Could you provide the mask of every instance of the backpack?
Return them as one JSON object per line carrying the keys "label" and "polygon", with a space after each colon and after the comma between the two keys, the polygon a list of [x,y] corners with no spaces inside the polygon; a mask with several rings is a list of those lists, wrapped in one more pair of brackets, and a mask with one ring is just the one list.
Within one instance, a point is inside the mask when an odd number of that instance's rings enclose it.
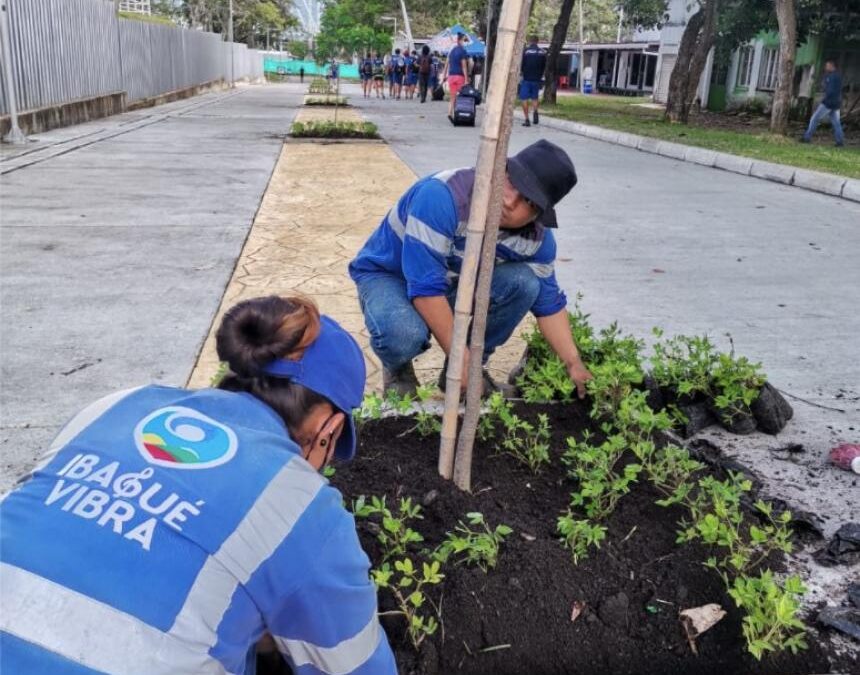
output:
{"label": "backpack", "polygon": [[366,59],[363,63],[362,69],[363,73],[367,75],[371,74],[373,70],[373,66],[371,61]]}
{"label": "backpack", "polygon": [[428,56],[421,56],[419,60],[418,72],[421,74],[429,74],[431,70],[431,58]]}

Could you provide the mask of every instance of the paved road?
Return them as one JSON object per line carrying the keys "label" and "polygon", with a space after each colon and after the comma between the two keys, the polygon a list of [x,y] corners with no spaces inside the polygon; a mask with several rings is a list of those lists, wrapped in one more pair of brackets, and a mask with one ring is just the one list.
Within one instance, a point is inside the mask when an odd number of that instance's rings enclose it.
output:
{"label": "paved road", "polygon": [[[860,442],[860,278],[860,204],[641,152],[542,127],[523,128],[518,111],[510,146],[512,153],[543,137],[563,146],[574,159],[580,183],[559,208],[557,279],[571,298],[583,292],[583,305],[599,326],[617,319],[625,330],[647,340],[655,324],[671,333],[708,333],[726,350],[730,332],[738,352],[761,362],[777,387],[818,404],[846,411],[826,410],[794,400],[796,418],[781,436],[742,438],[709,432],[727,451],[740,457],[763,475],[776,493],[820,514],[826,531],[832,531],[844,518],[856,517],[857,481],[825,465],[826,451],[838,441]],[[480,129],[451,128],[444,103],[364,100],[357,91],[351,96],[399,155],[418,175],[475,163]],[[792,442],[801,442],[807,450],[796,462],[783,461],[769,449]]]}
{"label": "paved road", "polygon": [[0,489],[9,485],[15,472],[29,466],[61,425],[79,407],[113,390],[155,381],[175,385],[184,384],[208,329],[281,149],[281,140],[301,98],[290,88],[243,87],[232,92],[213,94],[40,135],[23,150],[5,147],[1,157],[2,243],[0,355],[2,425],[0,436],[3,474]]}

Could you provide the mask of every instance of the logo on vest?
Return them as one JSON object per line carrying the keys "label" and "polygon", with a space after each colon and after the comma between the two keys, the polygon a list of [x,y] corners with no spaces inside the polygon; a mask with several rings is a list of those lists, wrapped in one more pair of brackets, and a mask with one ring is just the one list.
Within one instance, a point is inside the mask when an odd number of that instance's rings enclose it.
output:
{"label": "logo on vest", "polygon": [[175,406],[158,409],[140,421],[134,431],[134,440],[139,451],[148,462],[161,466],[179,469],[207,469],[226,463],[236,454],[238,442],[235,432],[228,427],[192,409]]}

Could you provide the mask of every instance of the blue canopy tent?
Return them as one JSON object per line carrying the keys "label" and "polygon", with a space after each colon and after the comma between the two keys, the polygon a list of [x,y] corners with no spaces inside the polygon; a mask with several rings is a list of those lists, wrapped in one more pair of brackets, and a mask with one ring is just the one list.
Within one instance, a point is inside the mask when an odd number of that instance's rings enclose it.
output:
{"label": "blue canopy tent", "polygon": [[484,42],[476,35],[458,23],[448,28],[446,28],[431,39],[428,44],[431,50],[443,54],[447,54],[456,45],[458,33],[463,33],[466,37],[464,46],[469,56],[476,57],[484,57],[486,50]]}

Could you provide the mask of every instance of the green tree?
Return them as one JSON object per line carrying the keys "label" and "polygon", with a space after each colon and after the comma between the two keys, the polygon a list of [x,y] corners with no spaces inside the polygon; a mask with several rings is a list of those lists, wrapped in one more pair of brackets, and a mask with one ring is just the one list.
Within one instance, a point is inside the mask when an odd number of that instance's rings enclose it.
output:
{"label": "green tree", "polygon": [[294,57],[300,60],[304,60],[309,51],[307,43],[301,40],[292,40],[287,43],[286,48]]}
{"label": "green tree", "polygon": [[338,0],[327,5],[321,18],[321,29],[316,38],[316,59],[322,61],[343,54],[349,56],[367,51],[388,51],[391,47],[392,39],[389,27],[379,19],[389,10],[389,3],[384,0]]}

